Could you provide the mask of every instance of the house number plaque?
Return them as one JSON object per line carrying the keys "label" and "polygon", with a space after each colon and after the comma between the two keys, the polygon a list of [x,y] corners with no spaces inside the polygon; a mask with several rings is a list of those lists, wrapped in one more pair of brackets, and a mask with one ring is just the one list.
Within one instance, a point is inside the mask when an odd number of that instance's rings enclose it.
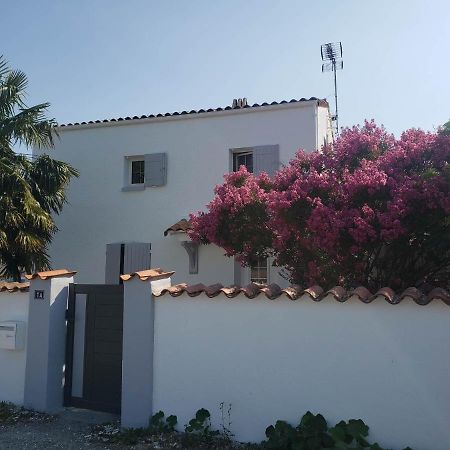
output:
{"label": "house number plaque", "polygon": [[34,293],[34,299],[44,299],[44,290],[35,290]]}

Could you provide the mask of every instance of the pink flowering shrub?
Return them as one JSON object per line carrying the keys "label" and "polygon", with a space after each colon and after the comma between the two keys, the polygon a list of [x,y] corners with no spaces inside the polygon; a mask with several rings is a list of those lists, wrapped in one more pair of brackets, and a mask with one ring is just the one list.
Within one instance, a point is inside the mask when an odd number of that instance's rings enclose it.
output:
{"label": "pink flowering shrub", "polygon": [[208,212],[190,216],[194,227],[189,234],[193,240],[205,243],[213,243],[224,248],[228,256],[236,256],[245,265],[259,257],[272,255],[277,266],[286,270],[291,281],[300,284],[318,283],[328,286],[340,283],[346,285],[363,284],[373,289],[388,285],[396,289],[426,282],[448,287],[450,283],[450,137],[413,129],[406,131],[398,140],[373,122],[366,122],[363,127],[355,127],[344,130],[334,144],[326,146],[320,151],[309,153],[300,150],[294,159],[271,179],[265,174],[254,176],[241,167],[239,172],[226,175],[224,184],[215,188],[216,196],[208,206]]}
{"label": "pink flowering shrub", "polygon": [[272,244],[273,237],[269,225],[269,218],[267,210],[268,194],[272,189],[272,185],[268,175],[264,173],[259,176],[254,176],[241,166],[240,171],[224,175],[225,183],[215,188],[215,197],[208,206],[209,212],[189,216],[193,227],[189,232],[191,238],[195,241],[203,243],[213,243],[223,248],[228,256],[236,256],[244,264],[248,263],[258,255],[268,255]]}

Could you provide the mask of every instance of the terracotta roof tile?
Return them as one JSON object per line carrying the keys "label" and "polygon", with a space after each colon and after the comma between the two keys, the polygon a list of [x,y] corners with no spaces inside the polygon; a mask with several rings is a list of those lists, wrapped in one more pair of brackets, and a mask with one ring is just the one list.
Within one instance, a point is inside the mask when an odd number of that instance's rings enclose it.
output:
{"label": "terracotta roof tile", "polygon": [[54,278],[64,276],[72,276],[76,274],[78,272],[74,271],[70,271],[66,269],[56,269],[58,270],[44,271],[25,275],[25,276],[28,280],[32,280],[38,278],[45,280],[50,278]]}
{"label": "terracotta roof tile", "polygon": [[350,296],[354,296],[358,297],[361,301],[365,303],[369,303],[373,300],[373,296],[370,291],[366,288],[362,286],[360,286],[350,291]]}
{"label": "terracotta roof tile", "polygon": [[[246,286],[242,287],[241,287],[240,291],[244,293],[247,297],[252,299],[258,296],[262,291],[259,284],[254,283],[252,283]],[[237,295],[239,292],[237,289],[236,291]]]}
{"label": "terracotta roof tile", "polygon": [[270,284],[269,286],[265,287],[261,287],[260,290],[262,292],[266,295],[267,298],[271,299],[275,299],[279,297],[282,293],[282,290],[279,285],[275,284]]}
{"label": "terracotta roof tile", "polygon": [[205,285],[201,284],[193,284],[195,285],[190,285],[186,286],[185,290],[188,294],[189,296],[194,297],[199,295],[202,293],[207,291],[207,287]]}
{"label": "terracotta roof tile", "polygon": [[176,297],[183,294],[184,293],[186,288],[187,288],[187,284],[178,284],[165,289],[163,289],[160,294],[168,292],[172,297]]}
{"label": "terracotta roof tile", "polygon": [[223,285],[219,283],[210,286],[206,286],[205,291],[206,295],[210,296],[214,296],[217,293],[222,291],[220,291],[223,287]]}
{"label": "terracotta roof tile", "polygon": [[341,286],[336,286],[326,292],[327,295],[332,295],[336,300],[340,302],[344,302],[347,298],[347,293],[345,289]]}
{"label": "terracotta roof tile", "polygon": [[127,281],[135,277],[139,277],[140,280],[145,281],[149,280],[154,281],[170,277],[176,272],[173,271],[169,272],[165,272],[160,268],[154,268],[156,269],[151,269],[135,272],[128,274],[121,275],[120,277],[123,281]]}
{"label": "terracotta roof tile", "polygon": [[282,290],[282,291],[286,296],[292,300],[297,300],[303,293],[303,289],[298,285],[292,285],[288,287]]}
{"label": "terracotta roof tile", "polygon": [[216,287],[214,290],[210,290],[206,292],[207,296],[211,298],[221,294],[223,294],[229,298],[233,298],[240,293],[239,288],[236,286],[224,287],[221,285],[213,285]]}
{"label": "terracotta roof tile", "polygon": [[29,283],[27,282],[10,282],[0,281],[0,293],[6,292],[10,293],[17,292],[27,292],[29,289]]}
{"label": "terracotta roof tile", "polygon": [[396,304],[399,303],[400,299],[396,296],[394,291],[390,288],[388,287],[384,287],[380,289],[379,289],[375,295],[376,296],[381,296],[385,298],[388,302],[392,304]]}
{"label": "terracotta roof tile", "polygon": [[183,218],[176,223],[171,226],[164,231],[164,236],[166,236],[171,232],[186,232],[191,228],[191,224],[188,220]]}
{"label": "terracotta roof tile", "polygon": [[316,285],[313,286],[305,289],[304,292],[305,293],[309,295],[313,300],[318,301],[321,299],[321,295],[323,294],[323,290],[320,286]]}
{"label": "terracotta roof tile", "polygon": [[408,297],[412,299],[417,303],[424,304],[423,302],[424,294],[415,287],[410,287],[403,291],[403,292],[400,297],[400,301],[403,299]]}
{"label": "terracotta roof tile", "polygon": [[434,288],[426,295],[416,288],[412,287],[406,289],[400,293],[396,293],[393,289],[386,287],[381,289],[374,295],[366,288],[362,286],[353,289],[347,290],[341,286],[336,286],[326,291],[320,286],[314,286],[304,289],[297,285],[293,285],[282,289],[278,284],[272,284],[268,285],[253,283],[243,287],[237,286],[224,287],[221,283],[208,286],[202,284],[188,285],[184,283],[172,286],[161,290],[157,297],[160,297],[168,294],[174,297],[178,297],[185,293],[191,297],[196,297],[203,293],[209,298],[213,298],[220,295],[224,295],[229,298],[234,298],[241,294],[245,295],[248,298],[253,299],[262,294],[268,299],[275,300],[283,296],[287,297],[291,300],[296,300],[303,296],[307,297],[317,302],[329,297],[333,298],[337,301],[342,303],[353,297],[355,297],[362,302],[367,304],[378,298],[383,299],[389,304],[396,305],[406,298],[411,298],[417,305],[426,305],[434,300],[440,300],[450,306],[450,293],[442,288]]}
{"label": "terracotta roof tile", "polygon": [[289,103],[301,103],[311,101],[317,101],[318,105],[321,106],[328,107],[328,103],[325,99],[321,99],[314,97],[308,98],[310,99],[302,98],[297,100],[293,99],[289,101],[271,102],[270,104],[266,102],[260,104],[256,103],[250,106],[250,105],[231,107],[232,106],[204,109],[178,112],[159,114],[154,114],[129,117],[122,118],[122,117],[110,119],[87,121],[63,124],[59,125],[59,127],[72,127],[81,125],[94,124],[128,121],[136,121],[144,119],[150,119],[155,118],[176,116],[185,115],[190,115],[205,114],[223,111],[226,110],[251,109]]}
{"label": "terracotta roof tile", "polygon": [[427,296],[427,302],[428,304],[431,300],[438,299],[442,300],[445,303],[450,306],[450,293],[442,288],[433,288]]}

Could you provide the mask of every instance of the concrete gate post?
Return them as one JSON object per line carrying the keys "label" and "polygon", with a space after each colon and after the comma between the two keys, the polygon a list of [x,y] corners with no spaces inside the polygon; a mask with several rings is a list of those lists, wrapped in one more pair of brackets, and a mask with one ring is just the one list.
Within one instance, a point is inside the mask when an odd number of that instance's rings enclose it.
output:
{"label": "concrete gate post", "polygon": [[154,317],[154,299],[153,294],[171,285],[170,277],[175,272],[164,272],[160,269],[151,269],[120,276],[124,283],[123,341],[122,386],[121,419],[121,427],[132,428],[147,427],[152,414],[153,384]]}
{"label": "concrete gate post", "polygon": [[27,339],[27,347],[24,394],[24,407],[40,411],[52,413],[60,410],[63,406],[64,369],[66,338],[66,314],[69,284],[73,282],[74,272],[62,269],[45,272],[40,272],[26,276],[30,281],[29,293],[30,297]]}

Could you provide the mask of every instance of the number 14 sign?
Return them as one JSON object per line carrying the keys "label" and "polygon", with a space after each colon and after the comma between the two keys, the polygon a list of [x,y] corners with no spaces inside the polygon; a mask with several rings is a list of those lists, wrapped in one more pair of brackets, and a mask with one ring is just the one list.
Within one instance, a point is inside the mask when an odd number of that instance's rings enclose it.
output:
{"label": "number 14 sign", "polygon": [[44,299],[44,290],[35,290],[34,293],[34,299]]}

